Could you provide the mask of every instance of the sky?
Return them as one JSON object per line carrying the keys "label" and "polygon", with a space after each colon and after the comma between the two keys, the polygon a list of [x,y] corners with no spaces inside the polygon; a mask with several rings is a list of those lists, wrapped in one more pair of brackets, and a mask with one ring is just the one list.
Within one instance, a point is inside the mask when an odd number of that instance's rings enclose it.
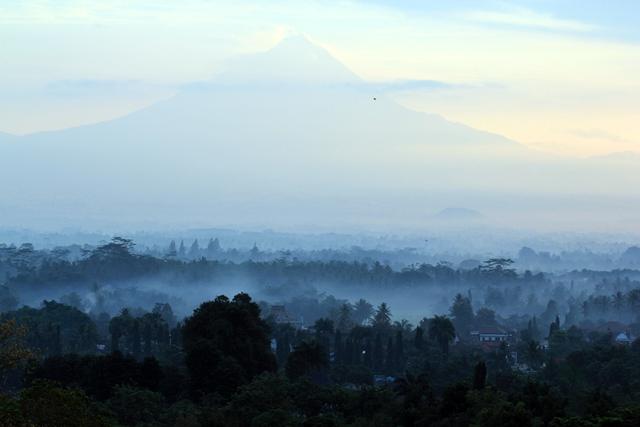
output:
{"label": "sky", "polygon": [[184,85],[212,78],[230,57],[269,49],[287,35],[303,35],[325,49],[363,79],[378,83],[377,88],[411,109],[439,114],[448,119],[502,135],[539,150],[583,157],[626,151],[640,152],[640,32],[638,24],[639,1],[544,0],[532,1],[342,1],[318,0],[274,1],[29,0],[1,0],[0,5],[0,132],[24,134],[102,121],[118,117],[175,94]]}

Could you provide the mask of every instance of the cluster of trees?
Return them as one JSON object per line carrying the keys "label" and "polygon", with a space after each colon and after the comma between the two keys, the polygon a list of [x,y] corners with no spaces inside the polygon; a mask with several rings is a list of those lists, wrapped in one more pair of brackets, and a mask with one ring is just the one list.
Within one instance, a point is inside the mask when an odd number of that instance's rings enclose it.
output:
{"label": "cluster of trees", "polygon": [[[170,257],[157,257],[136,253],[132,240],[116,237],[110,242],[87,252],[79,259],[69,260],[43,255],[32,259],[9,275],[6,285],[16,290],[21,287],[38,288],[45,284],[49,286],[77,284],[121,280],[130,280],[142,277],[161,277],[178,283],[191,282],[209,282],[224,278],[242,277],[253,282],[262,284],[295,282],[302,283],[338,283],[346,285],[365,285],[371,287],[384,287],[422,285],[433,283],[471,285],[492,284],[522,280],[509,265],[513,261],[506,259],[490,259],[478,267],[468,270],[456,269],[447,263],[429,264],[414,264],[398,270],[377,261],[368,262],[328,261],[301,261],[284,257],[268,261],[250,260],[238,263],[200,258],[196,260],[186,261]],[[540,275],[535,278],[544,282],[544,276]],[[11,265],[18,264],[11,258]]]}
{"label": "cluster of trees", "polygon": [[[370,292],[421,289],[445,289],[451,295],[457,292],[470,290],[475,298],[472,302],[476,308],[483,305],[502,315],[513,313],[532,315],[545,309],[545,302],[551,299],[557,302],[559,313],[563,316],[571,311],[572,322],[605,318],[631,321],[635,315],[633,301],[625,301],[620,311],[620,292],[625,299],[634,297],[625,294],[640,286],[640,273],[633,271],[593,272],[588,270],[553,276],[527,271],[517,274],[510,259],[495,258],[468,268],[458,269],[444,262],[433,264],[418,263],[395,269],[388,264],[375,261],[315,260],[303,261],[286,254],[276,258],[264,259],[257,256],[241,262],[210,260],[204,258],[190,259],[162,255],[154,256],[136,251],[133,241],[115,237],[111,242],[94,248],[75,248],[76,257],[65,257],[64,251],[37,251],[29,244],[0,250],[0,270],[5,271],[6,281],[0,288],[0,313],[16,309],[23,295],[41,294],[44,299],[53,292],[59,294],[71,288],[75,290],[64,302],[85,311],[90,308],[96,315],[104,312],[113,313],[132,299],[142,300],[142,290],[136,286],[141,282],[154,282],[165,293],[162,299],[158,298],[157,291],[148,298],[170,302],[184,313],[193,306],[170,295],[178,295],[184,286],[221,286],[226,283],[238,283],[259,289],[273,298],[294,298],[298,300],[290,305],[303,307],[305,303],[302,293],[314,289],[323,289],[327,284],[355,290],[366,289]],[[310,320],[328,316],[327,311],[337,310],[341,302],[326,298],[322,304],[314,306],[314,302],[321,300],[316,294],[300,312],[311,313]],[[202,251],[222,251],[217,240],[212,240]],[[597,285],[596,295],[584,292]]]}
{"label": "cluster of trees", "polygon": [[622,252],[593,252],[585,249],[569,251],[561,251],[557,253],[552,253],[548,251],[536,251],[528,247],[521,248],[516,258],[518,267],[522,269],[528,269],[536,271],[564,271],[579,270],[587,266],[595,270],[611,270],[625,268],[632,268],[637,269],[640,265],[640,248],[636,246],[630,246]]}
{"label": "cluster of trees", "polygon": [[30,348],[45,356],[59,355],[65,353],[78,353],[93,352],[98,341],[98,334],[95,324],[89,316],[73,307],[53,301],[45,301],[39,309],[25,306],[17,310],[3,313],[0,317],[1,321],[13,321],[23,326],[27,332],[25,337],[26,343]]}
{"label": "cluster of trees", "polygon": [[[374,309],[364,300],[355,305],[369,313],[368,322],[353,319],[354,306],[344,305],[338,316],[339,322],[322,317],[309,329],[296,329],[261,316],[260,307],[245,293],[229,298],[222,296],[203,304],[181,322],[177,322],[168,307],[160,305],[152,312],[136,316],[126,310],[108,321],[112,341],[105,352],[83,352],[73,332],[86,322],[75,308],[47,300],[38,313],[15,311],[0,321],[0,371],[4,393],[0,395],[0,425],[139,426],[256,426],[467,425],[632,426],[640,422],[640,341],[627,346],[616,345],[610,334],[588,334],[573,326],[565,330],[558,317],[550,323],[547,350],[528,340],[507,349],[507,344],[488,350],[468,341],[453,341],[460,331],[494,319],[483,309],[474,312],[467,297],[456,295],[449,315],[426,318],[415,327],[404,321],[394,322],[389,306],[383,303]],[[31,351],[33,325],[46,337],[59,337],[61,343]],[[512,360],[514,350],[538,361],[533,370],[522,374]],[[173,357],[159,357],[153,349],[161,345],[167,330],[171,344],[177,349]],[[530,318],[520,335],[532,337],[538,323]],[[64,316],[74,319],[69,326],[55,328]],[[148,324],[157,332],[145,333]],[[12,374],[18,381],[4,381]]]}
{"label": "cluster of trees", "polygon": [[[610,320],[622,321],[632,336],[640,334],[640,284],[630,272],[569,272],[562,280],[580,282],[582,287],[552,283],[544,274],[517,274],[510,259],[494,258],[469,269],[456,269],[445,263],[416,265],[400,270],[377,262],[298,261],[285,254],[276,260],[261,259],[258,248],[250,261],[238,263],[206,260],[181,260],[179,245],[175,255],[156,257],[137,253],[131,240],[119,238],[76,256],[44,254],[29,247],[0,248],[0,265],[8,278],[0,293],[0,425],[113,426],[319,426],[407,425],[630,426],[640,424],[640,342],[621,345],[605,327]],[[57,300],[45,300],[39,308],[19,307],[14,291],[61,286],[71,290],[78,284],[142,280],[151,276],[170,283],[212,283],[234,276],[259,283],[283,283],[273,294],[306,285],[330,282],[387,289],[436,284],[446,284],[451,295],[458,291],[446,315],[433,315],[414,324],[394,318],[388,303],[375,306],[363,298],[353,302],[315,293],[286,300],[286,309],[296,319],[303,315],[310,321],[303,329],[269,316],[270,306],[254,302],[246,293],[205,302],[184,319],[178,319],[169,303],[157,303],[146,310],[104,299],[104,293],[94,292],[91,310],[74,291]],[[508,343],[486,347],[473,340],[471,331],[496,328],[514,334]],[[585,283],[595,285],[595,293],[587,293]],[[506,316],[506,305],[518,313]],[[223,250],[212,240],[215,251]]]}
{"label": "cluster of trees", "polygon": [[582,320],[589,319],[593,320],[604,319],[626,322],[630,322],[635,321],[640,311],[640,288],[632,289],[627,292],[618,291],[611,295],[591,295],[581,300],[571,301],[567,315],[567,321],[573,324],[577,324]]}

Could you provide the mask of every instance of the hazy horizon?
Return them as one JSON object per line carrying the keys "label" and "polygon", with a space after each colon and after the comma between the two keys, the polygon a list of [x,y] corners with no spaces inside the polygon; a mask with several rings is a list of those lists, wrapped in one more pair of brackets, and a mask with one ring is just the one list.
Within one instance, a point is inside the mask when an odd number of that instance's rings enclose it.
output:
{"label": "hazy horizon", "polygon": [[[459,208],[480,212],[480,218],[456,218],[455,226],[579,233],[637,233],[640,210],[640,150],[635,146],[637,107],[633,102],[636,85],[632,72],[640,63],[637,29],[591,1],[580,8],[544,2],[461,2],[454,5],[375,2],[298,3],[290,10],[277,2],[267,9],[255,2],[215,5],[194,0],[179,8],[171,4],[156,8],[148,3],[9,2],[0,7],[7,52],[15,59],[0,71],[0,138],[0,213],[5,227],[58,230],[70,227],[91,230],[135,230],[171,228],[220,227],[308,232],[325,231],[416,232],[445,225],[434,219],[442,209]],[[335,20],[339,14],[362,19],[357,27]],[[44,35],[53,49],[42,56]],[[632,13],[637,6],[626,2],[620,9]],[[212,20],[224,23],[224,28],[206,26]]]}

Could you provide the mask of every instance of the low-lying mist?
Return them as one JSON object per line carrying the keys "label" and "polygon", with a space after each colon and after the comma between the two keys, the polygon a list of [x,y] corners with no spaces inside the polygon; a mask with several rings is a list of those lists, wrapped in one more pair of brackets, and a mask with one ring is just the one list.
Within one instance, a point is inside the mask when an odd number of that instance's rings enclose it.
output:
{"label": "low-lying mist", "polygon": [[[28,245],[3,247],[0,268],[6,277],[0,296],[2,311],[25,305],[37,307],[45,300],[55,300],[75,307],[93,316],[116,315],[124,308],[140,312],[151,311],[157,303],[168,303],[179,319],[188,316],[200,304],[221,295],[234,295],[243,291],[262,303],[263,315],[269,315],[270,305],[284,305],[291,315],[310,326],[321,317],[334,317],[343,304],[353,305],[362,298],[375,307],[385,302],[396,321],[405,319],[414,324],[434,314],[447,314],[457,294],[468,298],[474,309],[488,308],[501,319],[536,316],[546,312],[549,319],[559,314],[574,322],[607,320],[636,321],[633,312],[622,310],[621,301],[640,286],[640,270],[614,268],[621,264],[634,265],[640,252],[637,248],[629,248],[615,259],[608,259],[611,270],[588,269],[589,263],[597,267],[604,261],[593,254],[583,252],[553,255],[528,248],[521,249],[515,258],[467,259],[455,264],[447,261],[429,262],[427,256],[419,263],[420,252],[405,249],[394,251],[352,249],[348,251],[262,251],[256,246],[250,249],[222,249],[217,239],[201,247],[195,240],[190,246],[173,242],[166,248],[136,248],[131,240],[115,237],[111,242],[78,250],[73,247],[39,251]],[[585,266],[579,270],[557,269],[558,265],[568,265],[583,261]],[[608,311],[617,297],[617,309]]]}

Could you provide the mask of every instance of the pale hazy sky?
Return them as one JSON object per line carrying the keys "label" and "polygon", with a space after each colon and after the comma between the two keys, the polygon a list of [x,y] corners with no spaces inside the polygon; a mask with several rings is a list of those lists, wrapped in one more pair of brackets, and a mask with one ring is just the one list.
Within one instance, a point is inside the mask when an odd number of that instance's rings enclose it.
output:
{"label": "pale hazy sky", "polygon": [[444,83],[436,86],[406,85],[389,95],[411,108],[435,113],[480,129],[492,131],[540,149],[583,156],[620,151],[640,151],[640,1],[541,0],[535,1],[326,1],[84,0],[1,0],[0,5],[0,132],[25,133],[93,122],[115,117],[171,95],[179,85],[210,78],[226,59],[238,54],[268,49],[288,34],[301,34],[325,48],[362,78],[379,82],[432,80]]}

